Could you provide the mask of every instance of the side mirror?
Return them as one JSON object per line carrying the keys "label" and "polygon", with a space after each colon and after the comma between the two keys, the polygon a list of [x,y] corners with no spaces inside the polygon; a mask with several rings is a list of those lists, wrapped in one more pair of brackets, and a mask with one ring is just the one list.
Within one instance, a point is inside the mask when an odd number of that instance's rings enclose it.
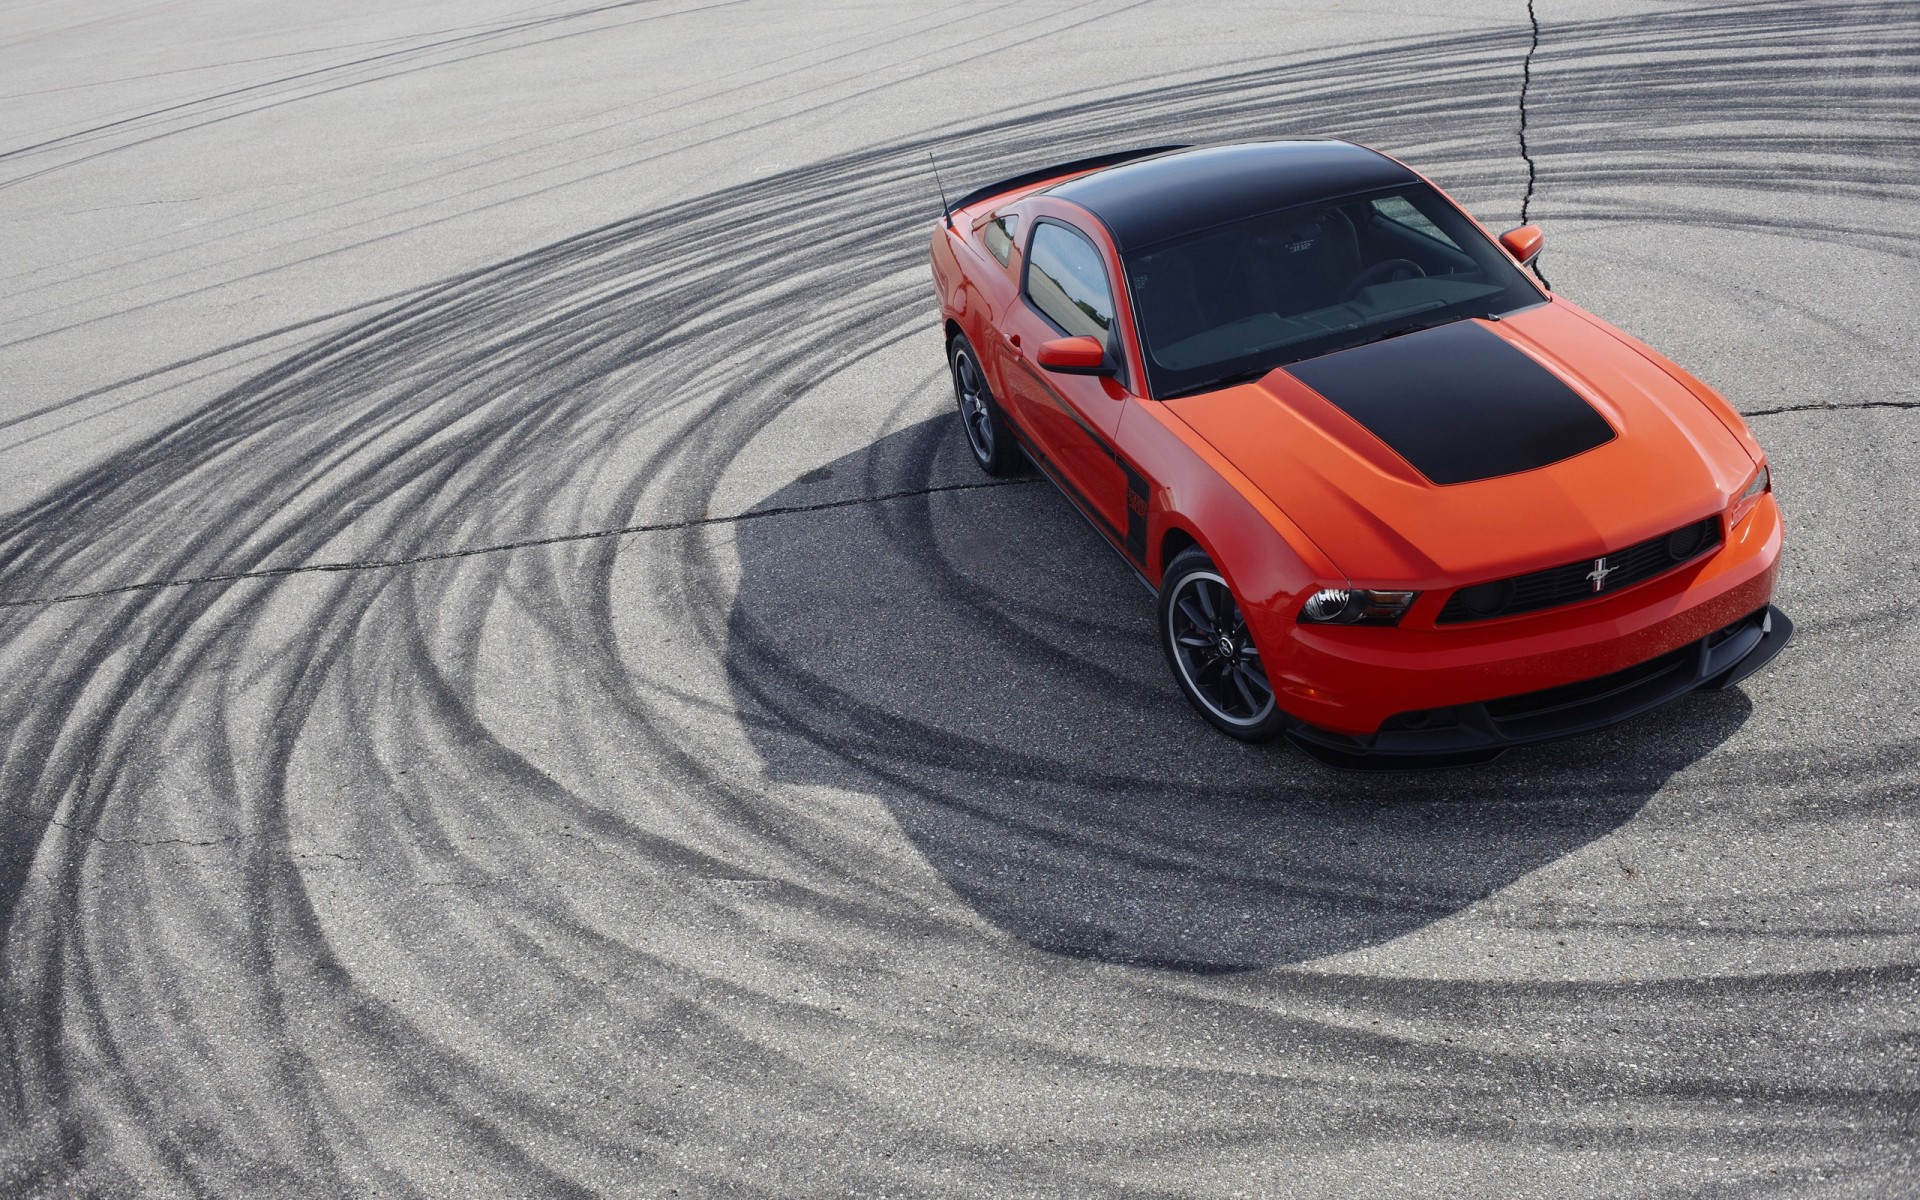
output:
{"label": "side mirror", "polygon": [[1504,232],[1499,239],[1501,244],[1521,265],[1529,265],[1539,254],[1543,246],[1543,232],[1538,226],[1529,224]]}
{"label": "side mirror", "polygon": [[1109,363],[1105,347],[1099,340],[1091,336],[1078,336],[1052,340],[1044,343],[1037,349],[1037,362],[1043,369],[1062,374],[1098,376],[1112,376],[1116,369]]}

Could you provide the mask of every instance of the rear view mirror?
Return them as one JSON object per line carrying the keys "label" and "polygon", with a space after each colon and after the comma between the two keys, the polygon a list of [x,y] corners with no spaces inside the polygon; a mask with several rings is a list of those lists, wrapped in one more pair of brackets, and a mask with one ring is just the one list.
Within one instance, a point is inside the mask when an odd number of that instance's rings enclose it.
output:
{"label": "rear view mirror", "polygon": [[1115,369],[1108,361],[1105,348],[1099,340],[1091,336],[1078,336],[1047,341],[1038,348],[1037,362],[1043,369],[1062,374],[1108,376],[1115,374]]}
{"label": "rear view mirror", "polygon": [[1538,226],[1530,224],[1518,227],[1500,235],[1499,242],[1511,255],[1523,265],[1530,264],[1539,254],[1543,245],[1543,232]]}

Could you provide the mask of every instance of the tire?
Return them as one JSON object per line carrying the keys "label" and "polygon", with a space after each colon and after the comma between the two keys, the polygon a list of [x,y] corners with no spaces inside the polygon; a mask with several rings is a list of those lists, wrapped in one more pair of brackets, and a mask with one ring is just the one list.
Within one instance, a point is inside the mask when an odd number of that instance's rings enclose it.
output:
{"label": "tire", "polygon": [[1004,477],[1019,474],[1024,467],[1024,458],[1014,438],[1010,424],[992,393],[977,353],[964,335],[956,335],[948,346],[949,361],[965,439],[977,465],[989,476]]}
{"label": "tire", "polygon": [[1176,682],[1196,711],[1222,732],[1246,742],[1267,742],[1283,731],[1288,717],[1278,705],[1236,600],[1222,574],[1199,547],[1190,547],[1175,557],[1163,576],[1157,615],[1160,640]]}

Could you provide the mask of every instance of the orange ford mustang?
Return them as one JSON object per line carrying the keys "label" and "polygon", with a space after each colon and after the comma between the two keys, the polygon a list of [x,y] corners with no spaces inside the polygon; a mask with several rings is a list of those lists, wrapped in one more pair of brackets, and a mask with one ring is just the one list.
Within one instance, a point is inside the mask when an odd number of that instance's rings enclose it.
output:
{"label": "orange ford mustang", "polygon": [[1601,728],[1700,687],[1726,687],[1758,669],[1784,646],[1793,626],[1771,603],[1783,533],[1764,454],[1734,408],[1652,349],[1549,292],[1524,268],[1541,249],[1540,230],[1526,225],[1496,239],[1416,171],[1374,150],[1332,140],[1144,150],[1067,164],[983,187],[951,205],[932,239],[932,264],[963,427],[979,466],[997,476],[1036,463],[1158,593],[1158,632],[1175,679],[1196,709],[1220,730],[1249,741],[1285,734],[1318,759],[1344,766],[1425,766],[1484,760],[1511,746]]}

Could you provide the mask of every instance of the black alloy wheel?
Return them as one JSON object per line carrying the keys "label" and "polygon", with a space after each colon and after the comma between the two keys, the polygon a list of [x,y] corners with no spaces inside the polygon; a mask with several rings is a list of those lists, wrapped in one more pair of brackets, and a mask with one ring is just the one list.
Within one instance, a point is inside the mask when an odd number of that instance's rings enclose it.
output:
{"label": "black alloy wheel", "polygon": [[1216,727],[1238,739],[1252,742],[1267,741],[1282,731],[1285,721],[1239,606],[1227,582],[1204,553],[1195,546],[1179,554],[1166,570],[1160,595],[1159,622],[1162,644],[1177,682],[1196,709]]}
{"label": "black alloy wheel", "polygon": [[1024,463],[1003,412],[993,396],[974,349],[964,335],[956,335],[950,344],[949,353],[956,398],[968,444],[978,465],[989,475],[998,477],[1018,474]]}

